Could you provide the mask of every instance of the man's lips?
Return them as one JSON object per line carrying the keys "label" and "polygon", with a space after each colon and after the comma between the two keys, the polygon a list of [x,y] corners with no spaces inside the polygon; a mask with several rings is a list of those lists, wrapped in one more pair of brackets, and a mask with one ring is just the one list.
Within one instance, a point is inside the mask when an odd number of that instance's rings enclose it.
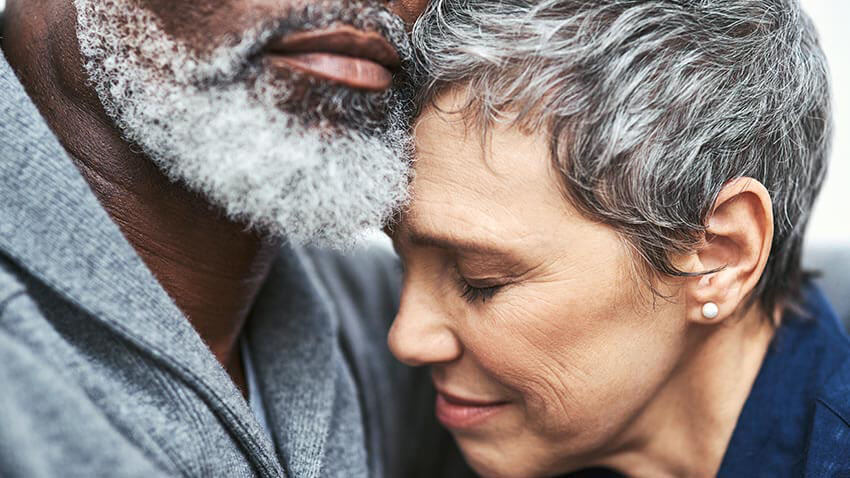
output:
{"label": "man's lips", "polygon": [[484,400],[466,398],[451,394],[438,389],[435,409],[438,420],[448,429],[460,429],[471,428],[482,423],[505,408],[510,403],[506,401]]}
{"label": "man's lips", "polygon": [[375,32],[365,32],[349,26],[338,26],[329,29],[300,32],[274,39],[267,45],[264,52],[272,67],[294,69],[326,80],[342,84],[351,88],[373,91],[384,91],[392,85],[392,72],[398,68],[401,61],[398,53],[383,36]]}

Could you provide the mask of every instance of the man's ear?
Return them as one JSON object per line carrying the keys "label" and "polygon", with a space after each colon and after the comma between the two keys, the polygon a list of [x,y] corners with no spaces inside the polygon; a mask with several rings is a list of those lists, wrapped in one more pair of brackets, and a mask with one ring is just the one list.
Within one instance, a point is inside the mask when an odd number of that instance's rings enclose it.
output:
{"label": "man's ear", "polygon": [[[771,248],[774,230],[772,201],[766,188],[757,180],[750,178],[738,178],[727,183],[720,192],[708,217],[704,243],[693,253],[684,258],[684,270],[697,273],[716,270],[711,273],[687,279],[685,284],[686,311],[687,319],[697,323],[718,323],[737,314],[739,307],[743,305],[763,273]],[[703,312],[706,303],[716,304],[717,315],[712,317],[711,305]]]}

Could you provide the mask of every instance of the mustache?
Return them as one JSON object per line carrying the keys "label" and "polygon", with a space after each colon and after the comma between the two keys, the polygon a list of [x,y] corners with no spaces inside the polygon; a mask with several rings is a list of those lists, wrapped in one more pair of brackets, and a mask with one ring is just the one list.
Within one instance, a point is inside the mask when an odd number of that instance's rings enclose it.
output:
{"label": "mustache", "polygon": [[384,6],[375,2],[349,1],[326,1],[298,7],[293,7],[289,12],[276,18],[265,19],[246,31],[241,38],[225,40],[227,44],[217,49],[213,56],[217,61],[204,62],[216,67],[213,71],[199,71],[200,76],[194,79],[201,83],[207,83],[211,81],[234,80],[244,75],[256,65],[259,57],[270,41],[297,33],[342,26],[347,26],[366,32],[374,32],[382,35],[397,52],[401,60],[401,69],[406,70],[413,60],[413,48],[403,20]]}

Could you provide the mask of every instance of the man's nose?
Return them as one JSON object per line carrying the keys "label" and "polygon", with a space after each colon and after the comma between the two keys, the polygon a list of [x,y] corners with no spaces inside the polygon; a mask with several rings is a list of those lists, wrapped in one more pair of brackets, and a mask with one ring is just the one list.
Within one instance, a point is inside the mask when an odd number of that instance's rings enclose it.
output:
{"label": "man's nose", "polygon": [[447,317],[436,308],[429,304],[427,293],[419,292],[411,292],[411,288],[406,283],[399,311],[391,328],[388,339],[389,346],[393,354],[401,361],[409,366],[431,365],[441,363],[448,363],[456,360],[462,355],[462,345],[448,322]]}
{"label": "man's nose", "polygon": [[427,6],[429,0],[390,0],[388,4],[389,9],[399,16],[410,27],[419,17]]}

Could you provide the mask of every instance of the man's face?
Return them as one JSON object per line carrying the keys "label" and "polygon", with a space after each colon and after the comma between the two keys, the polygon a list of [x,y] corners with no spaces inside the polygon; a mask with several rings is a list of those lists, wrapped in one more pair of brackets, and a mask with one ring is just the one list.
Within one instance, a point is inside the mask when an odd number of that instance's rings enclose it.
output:
{"label": "man's face", "polygon": [[[324,5],[333,5],[313,0],[135,0],[137,4],[157,16],[162,23],[163,30],[170,35],[185,41],[201,51],[210,45],[210,37],[220,37],[226,35],[240,36],[260,23],[288,16],[295,10],[309,8],[320,8]],[[412,25],[426,7],[428,0],[375,0],[360,4],[361,8],[368,6],[383,8],[396,15],[408,26]],[[344,0],[335,0],[335,8],[339,8],[347,4],[354,6],[355,2]],[[304,25],[304,29],[310,29],[308,25]]]}
{"label": "man's face", "polygon": [[344,245],[366,229],[379,226],[405,200],[409,166],[406,101],[400,79],[411,53],[405,29],[418,17],[428,1],[324,0],[317,1],[229,0],[73,0],[77,9],[77,32],[85,68],[107,112],[127,140],[138,145],[170,178],[204,195],[234,219],[244,221],[262,231],[294,241]]}
{"label": "man's face", "polygon": [[[321,7],[321,3],[314,0],[180,0],[136,0],[137,4],[153,13],[162,19],[164,28],[172,35],[186,39],[194,35],[202,39],[210,35],[239,34],[244,31],[238,28],[251,27],[254,22],[287,15],[293,9],[309,7]],[[396,15],[408,25],[412,25],[427,5],[428,0],[375,0],[368,5],[385,8]],[[342,5],[347,0],[340,0],[335,3]]]}
{"label": "man's face", "polygon": [[391,28],[388,20],[376,18],[389,13],[395,15],[410,27],[427,5],[427,0],[363,0],[359,1],[345,0],[259,0],[249,1],[227,0],[223,1],[207,0],[176,2],[172,0],[136,0],[139,6],[150,12],[158,19],[164,33],[183,43],[197,55],[208,55],[217,44],[216,39],[238,39],[264,28],[272,35],[256,45],[256,60],[272,71],[277,70],[284,75],[293,70],[357,89],[383,91],[391,86],[392,73],[399,68],[400,56],[408,52],[399,37],[401,30]]}

